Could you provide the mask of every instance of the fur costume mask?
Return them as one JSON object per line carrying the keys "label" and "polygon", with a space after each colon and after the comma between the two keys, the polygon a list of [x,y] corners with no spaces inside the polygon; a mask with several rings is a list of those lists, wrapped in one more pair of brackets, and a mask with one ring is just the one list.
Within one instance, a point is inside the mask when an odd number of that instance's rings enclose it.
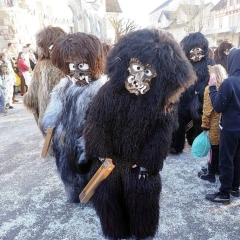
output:
{"label": "fur costume mask", "polygon": [[99,40],[96,36],[89,34],[78,32],[79,33],[69,34],[59,39],[53,46],[51,52],[51,59],[54,65],[60,69],[64,74],[69,75],[74,83],[79,86],[83,86],[88,84],[90,82],[99,79],[103,72],[105,59],[101,42]]}
{"label": "fur costume mask", "polygon": [[223,57],[223,55],[228,56],[231,50],[234,46],[230,41],[226,40],[222,42],[221,42],[217,49],[216,50],[216,54],[217,54],[219,59],[222,59]]}
{"label": "fur costume mask", "polygon": [[193,62],[197,62],[201,61],[201,59],[206,55],[203,55],[203,48],[201,47],[197,47],[192,49],[191,49],[189,54],[190,56],[190,60]]}
{"label": "fur costume mask", "polygon": [[[109,53],[107,57],[107,63],[105,67],[105,72],[108,76],[110,80],[109,84],[113,85],[116,91],[130,93],[132,98],[138,97],[140,99],[149,99],[146,101],[156,101],[158,105],[168,111],[168,107],[172,104],[178,101],[179,93],[184,91],[188,87],[189,82],[197,76],[193,73],[186,76],[186,72],[183,68],[182,62],[177,61],[177,59],[184,59],[185,68],[192,69],[190,62],[185,60],[186,57],[183,51],[178,46],[170,33],[163,31],[144,29],[144,31],[140,31],[135,34],[129,35],[128,38],[123,38],[120,43],[115,45]],[[184,75],[178,73],[183,71]],[[188,81],[185,80],[187,76]]]}
{"label": "fur costume mask", "polygon": [[205,59],[206,61],[206,56],[210,55],[209,54],[208,45],[208,41],[202,33],[198,32],[194,33],[192,33],[185,37],[183,39],[180,43],[186,55],[194,65],[197,64]]}
{"label": "fur costume mask", "polygon": [[61,27],[55,27],[49,26],[45,28],[40,30],[36,33],[36,42],[37,48],[38,60],[44,59],[48,59],[50,58],[51,50],[52,46],[57,39],[62,36],[66,34],[63,29],[59,28]]}
{"label": "fur costume mask", "polygon": [[129,73],[129,75],[126,80],[125,82],[125,86],[128,91],[137,95],[141,94],[145,94],[150,88],[151,79],[155,77],[156,77],[156,72],[149,64],[145,65],[144,65],[138,61],[139,60],[133,58],[133,59],[130,60],[130,65],[128,69]]}
{"label": "fur costume mask", "polygon": [[92,81],[91,72],[91,71],[88,64],[87,63],[77,62],[79,61],[74,61],[70,63],[69,64],[69,69],[70,71],[69,76],[75,81],[76,85],[81,86],[87,85],[88,83]]}

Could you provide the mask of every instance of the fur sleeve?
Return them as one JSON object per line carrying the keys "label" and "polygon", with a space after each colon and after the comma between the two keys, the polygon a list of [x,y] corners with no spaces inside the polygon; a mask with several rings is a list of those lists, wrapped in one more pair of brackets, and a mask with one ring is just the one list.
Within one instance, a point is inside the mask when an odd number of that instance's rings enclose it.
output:
{"label": "fur sleeve", "polygon": [[63,99],[64,91],[66,88],[66,87],[70,82],[71,81],[67,78],[63,78],[58,85],[55,86],[51,93],[51,98],[49,103],[47,107],[42,120],[41,129],[43,133],[46,132],[47,127],[52,126],[50,127],[55,127],[57,123],[61,117],[61,114],[63,110]]}
{"label": "fur sleeve", "polygon": [[171,143],[171,138],[174,126],[176,121],[174,116],[177,114],[168,113],[167,114],[161,117],[161,118],[156,125],[154,130],[153,131],[154,135],[151,136],[144,146],[144,147],[140,155],[140,157],[138,165],[145,168],[151,173],[156,173],[162,170],[163,164],[164,159],[167,157]]}
{"label": "fur sleeve", "polygon": [[104,85],[101,90],[102,90],[95,98],[89,110],[86,121],[84,127],[84,133],[83,131],[85,141],[86,149],[86,153],[94,157],[98,157],[107,158],[105,157],[113,158],[112,148],[111,119],[111,108],[104,107]]}

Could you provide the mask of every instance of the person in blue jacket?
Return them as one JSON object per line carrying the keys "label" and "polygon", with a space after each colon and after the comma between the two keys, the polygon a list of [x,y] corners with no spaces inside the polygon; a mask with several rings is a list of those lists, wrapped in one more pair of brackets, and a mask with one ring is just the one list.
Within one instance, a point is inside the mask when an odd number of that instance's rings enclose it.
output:
{"label": "person in blue jacket", "polygon": [[240,49],[233,48],[228,57],[228,61],[227,65],[228,71],[228,78],[225,79],[217,92],[216,86],[217,80],[214,74],[211,75],[209,80],[210,96],[213,107],[218,113],[222,113],[220,144],[220,153],[219,164],[220,176],[219,178],[221,185],[218,192],[213,194],[207,194],[206,199],[213,202],[230,203],[230,196],[239,197],[240,173]]}

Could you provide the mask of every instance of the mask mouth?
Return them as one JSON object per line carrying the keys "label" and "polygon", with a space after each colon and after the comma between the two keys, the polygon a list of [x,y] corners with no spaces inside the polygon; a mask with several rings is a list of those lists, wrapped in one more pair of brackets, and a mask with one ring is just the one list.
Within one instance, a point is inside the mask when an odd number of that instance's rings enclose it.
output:
{"label": "mask mouth", "polygon": [[190,60],[193,62],[197,62],[201,61],[204,56],[205,55],[194,55],[190,57]]}
{"label": "mask mouth", "polygon": [[147,83],[140,82],[135,79],[134,76],[129,76],[126,81],[125,83],[125,87],[129,92],[134,94],[138,96],[138,95],[142,95],[146,93],[150,88],[149,84]]}
{"label": "mask mouth", "polygon": [[196,48],[195,48],[190,51],[190,55],[189,57],[192,62],[198,62],[202,60],[202,59],[205,55],[203,53],[203,49],[200,47]]}
{"label": "mask mouth", "polygon": [[225,49],[227,50],[223,51],[223,54],[227,56],[229,55],[230,51],[229,49]]}
{"label": "mask mouth", "polygon": [[82,76],[78,76],[77,78],[73,76],[72,79],[73,79],[75,84],[78,86],[83,86],[87,85],[92,81],[90,77],[87,75],[80,75]]}

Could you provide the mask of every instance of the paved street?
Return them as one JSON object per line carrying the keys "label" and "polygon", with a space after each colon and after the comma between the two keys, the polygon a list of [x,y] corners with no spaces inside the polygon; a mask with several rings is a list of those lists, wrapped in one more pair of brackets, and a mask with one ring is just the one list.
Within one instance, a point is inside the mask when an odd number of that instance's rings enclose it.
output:
{"label": "paved street", "polygon": [[[105,239],[102,234],[99,220],[91,204],[72,204],[67,202],[62,184],[57,173],[54,158],[50,157],[44,159],[40,156],[43,143],[43,138],[36,124],[32,114],[26,111],[22,104],[22,97],[16,96],[21,101],[15,104],[13,109],[9,109],[7,115],[0,114],[0,223],[0,240],[100,240]],[[160,225],[155,240],[208,240],[233,240],[240,239],[240,198],[233,198],[230,205],[211,203],[205,200],[205,194],[216,191],[219,186],[219,179],[214,183],[205,182],[197,177],[197,173],[207,161],[207,157],[200,159],[193,159],[190,152],[190,148],[186,147],[183,153],[177,156],[169,155],[165,161],[164,169],[161,173],[163,185],[160,203]]]}

